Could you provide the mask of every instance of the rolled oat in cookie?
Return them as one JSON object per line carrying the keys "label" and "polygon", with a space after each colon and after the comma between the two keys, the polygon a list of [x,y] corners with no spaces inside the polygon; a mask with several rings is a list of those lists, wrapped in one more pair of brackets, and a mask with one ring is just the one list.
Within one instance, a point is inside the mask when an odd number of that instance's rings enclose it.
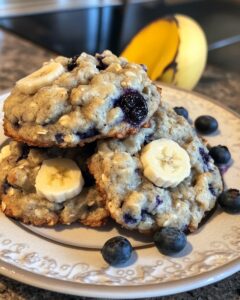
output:
{"label": "rolled oat in cookie", "polygon": [[138,132],[140,128],[149,126],[149,121],[160,103],[160,89],[151,81],[142,65],[131,63],[122,57],[118,57],[107,50],[100,54],[93,56],[83,53],[72,58],[58,57],[44,64],[42,68],[17,82],[9,97],[5,100],[4,109],[4,124],[5,134],[15,140],[36,146],[43,147],[57,146],[62,147],[72,147],[90,142],[100,138],[111,137],[122,138]]}
{"label": "rolled oat in cookie", "polygon": [[153,117],[149,128],[143,128],[135,135],[122,140],[112,139],[98,142],[98,152],[90,158],[89,169],[94,176],[100,193],[106,200],[107,206],[113,219],[124,227],[130,229],[137,229],[141,232],[151,232],[160,227],[172,226],[180,229],[193,231],[197,229],[200,222],[208,211],[212,210],[215,205],[217,197],[223,189],[222,179],[218,169],[214,164],[203,141],[197,136],[194,130],[184,118],[178,115],[170,108],[162,103]]}
{"label": "rolled oat in cookie", "polygon": [[[86,161],[95,149],[93,144],[80,148],[69,149],[49,148],[40,148],[30,147],[25,144],[11,141],[9,145],[4,148],[0,155],[0,192],[1,206],[3,213],[7,216],[21,221],[26,224],[31,224],[37,226],[53,226],[57,224],[70,224],[76,222],[93,227],[98,227],[104,225],[107,219],[109,214],[105,206],[105,202],[96,189],[94,180],[88,171]],[[40,169],[44,176],[44,181],[40,177]]]}

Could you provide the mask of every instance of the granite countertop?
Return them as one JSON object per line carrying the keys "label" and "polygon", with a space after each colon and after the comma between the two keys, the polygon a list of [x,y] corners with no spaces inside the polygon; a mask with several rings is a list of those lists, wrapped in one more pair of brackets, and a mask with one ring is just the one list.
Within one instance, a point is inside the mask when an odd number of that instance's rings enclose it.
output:
{"label": "granite countertop", "polygon": [[[41,63],[56,55],[55,54],[31,43],[4,31],[0,29],[0,92],[13,87],[15,81],[41,66]],[[208,66],[201,80],[195,89],[195,91],[199,92],[215,99],[240,113],[240,74],[228,72],[212,66]],[[195,299],[199,300],[232,299],[230,300],[240,299],[240,271],[234,275],[224,280],[206,287],[183,293],[171,296],[155,298],[153,299],[170,300],[191,300]],[[0,299],[24,300],[31,299],[31,300],[52,299],[64,300],[87,299],[84,297],[78,297],[59,294],[28,286],[0,275]]]}

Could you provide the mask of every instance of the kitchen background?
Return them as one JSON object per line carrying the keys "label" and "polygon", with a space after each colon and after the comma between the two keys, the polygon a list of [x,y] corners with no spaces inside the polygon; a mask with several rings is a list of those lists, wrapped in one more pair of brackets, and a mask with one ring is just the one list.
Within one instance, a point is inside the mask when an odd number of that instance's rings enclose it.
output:
{"label": "kitchen background", "polygon": [[0,26],[53,51],[68,56],[72,56],[83,51],[91,53],[99,52],[105,49],[109,49],[118,54],[123,50],[126,45],[135,34],[143,27],[151,21],[168,14],[177,13],[189,15],[198,21],[205,31],[208,40],[209,48],[209,52],[208,63],[234,71],[240,71],[240,61],[239,57],[240,49],[240,0],[218,0],[154,0],[131,0],[46,0],[2,0],[0,3]]}

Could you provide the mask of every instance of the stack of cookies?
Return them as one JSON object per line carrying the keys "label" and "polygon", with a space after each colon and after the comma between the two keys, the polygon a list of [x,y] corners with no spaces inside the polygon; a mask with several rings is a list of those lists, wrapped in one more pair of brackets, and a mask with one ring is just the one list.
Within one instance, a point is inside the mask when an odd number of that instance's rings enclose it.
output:
{"label": "stack of cookies", "polygon": [[160,227],[172,226],[180,229],[194,231],[198,226],[205,214],[213,208],[217,197],[223,190],[221,177],[209,154],[205,145],[185,118],[176,114],[171,108],[161,101],[161,91],[148,77],[145,66],[131,63],[125,59],[114,55],[109,50],[94,56],[83,53],[72,58],[59,57],[46,63],[37,71],[18,81],[4,105],[4,126],[5,134],[13,139],[2,148],[0,156],[0,194],[2,211],[8,216],[28,224],[39,226],[51,226],[76,222],[93,227],[103,226],[110,217],[127,229],[136,229],[144,233],[153,231]]}

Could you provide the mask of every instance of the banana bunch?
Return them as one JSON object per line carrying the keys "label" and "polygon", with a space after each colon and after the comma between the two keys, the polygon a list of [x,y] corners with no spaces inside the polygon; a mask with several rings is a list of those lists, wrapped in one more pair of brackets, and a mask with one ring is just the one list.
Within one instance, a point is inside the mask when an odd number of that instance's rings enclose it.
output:
{"label": "banana bunch", "polygon": [[166,188],[171,187],[175,187],[187,177],[190,175],[191,166],[190,163],[190,159],[187,152],[175,142],[169,139],[163,139],[165,138],[153,141],[143,148],[140,159],[142,163],[144,172],[144,176],[150,181],[156,185],[160,187]]}
{"label": "banana bunch", "polygon": [[206,64],[207,56],[207,43],[205,35],[201,27],[190,17],[176,14],[172,16],[156,20],[141,30],[130,42],[121,55],[125,57],[130,61],[147,65],[149,77],[153,80],[158,80],[191,90],[196,85],[202,74]]}
{"label": "banana bunch", "polygon": [[77,165],[73,160],[65,158],[56,158],[43,161],[40,169],[37,175],[35,183],[35,187],[38,194],[53,202],[60,203],[72,198],[79,194],[83,188],[84,182],[81,171]]}

